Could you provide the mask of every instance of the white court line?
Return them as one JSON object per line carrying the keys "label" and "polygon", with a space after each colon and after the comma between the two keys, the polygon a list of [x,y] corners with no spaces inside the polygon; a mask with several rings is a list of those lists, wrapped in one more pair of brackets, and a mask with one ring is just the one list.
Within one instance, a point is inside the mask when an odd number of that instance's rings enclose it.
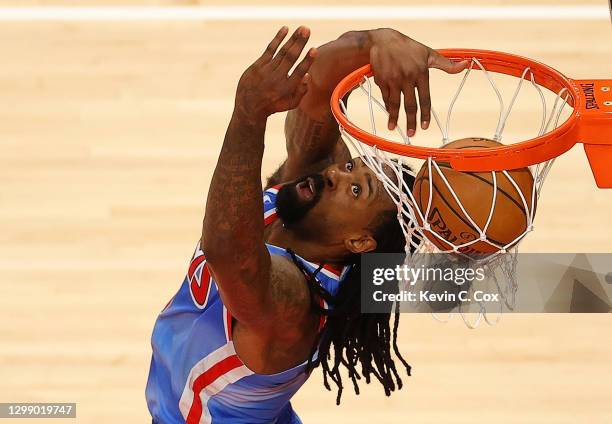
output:
{"label": "white court line", "polygon": [[454,21],[475,20],[595,20],[611,19],[607,5],[571,5],[559,6],[537,5],[493,6],[457,5],[439,6],[349,6],[329,5],[331,6],[240,6],[130,7],[0,7],[0,21],[185,21],[213,21],[310,20],[370,20],[375,19],[398,20],[450,20]]}

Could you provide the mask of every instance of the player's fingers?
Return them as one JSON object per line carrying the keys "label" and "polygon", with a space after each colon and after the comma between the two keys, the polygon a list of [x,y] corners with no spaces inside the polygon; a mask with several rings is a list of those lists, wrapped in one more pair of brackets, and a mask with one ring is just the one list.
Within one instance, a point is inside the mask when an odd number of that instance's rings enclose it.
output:
{"label": "player's fingers", "polygon": [[299,57],[310,35],[310,30],[304,26],[300,26],[294,33],[289,41],[286,42],[281,48],[273,60],[273,65],[275,69],[278,69],[287,73],[289,70],[295,63]]}
{"label": "player's fingers", "polygon": [[404,97],[404,107],[406,115],[407,123],[407,135],[410,137],[414,136],[416,129],[416,114],[418,110],[414,84],[413,83],[405,84],[402,90]]}
{"label": "player's fingers", "polygon": [[421,128],[424,130],[428,128],[430,123],[431,115],[431,103],[429,83],[429,79],[428,70],[426,70],[424,74],[417,80],[417,84],[418,96],[419,100],[420,112]]}
{"label": "player's fingers", "polygon": [[302,27],[300,27],[295,30],[291,36],[278,50],[273,58],[271,62],[272,67],[275,68],[280,62],[285,55],[287,51],[293,44],[298,37],[298,33]]}
{"label": "player's fingers", "polygon": [[299,32],[298,37],[290,48],[286,52],[278,67],[278,70],[287,73],[292,68],[299,58],[310,36],[310,30],[305,27],[301,27]]}
{"label": "player's fingers", "polygon": [[296,82],[302,80],[304,76],[305,76],[312,65],[316,57],[317,53],[317,48],[311,48],[307,53],[303,60],[299,63],[293,72],[290,77],[290,82]]}
{"label": "player's fingers", "polygon": [[428,66],[439,69],[451,74],[455,74],[460,72],[467,68],[470,62],[466,60],[458,62],[454,62],[443,56],[431,48],[430,50]]}
{"label": "player's fingers", "polygon": [[389,109],[388,101],[389,93],[389,87],[386,85],[381,84],[377,82],[377,84],[381,92],[382,99],[386,110],[388,111]]}
{"label": "player's fingers", "polygon": [[380,49],[375,46],[370,51],[370,62],[374,81],[380,90],[385,109],[389,112],[392,109],[389,103],[390,99],[390,92],[391,92],[388,75],[385,68],[385,62],[380,59]]}
{"label": "player's fingers", "polygon": [[261,56],[258,61],[266,63],[272,59],[281,42],[286,36],[288,32],[288,28],[286,25],[279,29],[279,30],[275,36],[268,45]]}
{"label": "player's fingers", "polygon": [[401,98],[401,93],[399,88],[394,86],[389,87],[389,92],[388,99],[386,103],[389,115],[388,124],[388,129],[393,130],[396,128],[399,114],[399,110]]}

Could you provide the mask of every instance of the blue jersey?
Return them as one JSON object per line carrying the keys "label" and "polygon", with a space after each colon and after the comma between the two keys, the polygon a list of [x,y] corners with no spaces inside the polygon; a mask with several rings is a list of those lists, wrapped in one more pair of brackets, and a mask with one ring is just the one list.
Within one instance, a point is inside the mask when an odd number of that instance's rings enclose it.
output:
{"label": "blue jersey", "polygon": [[[306,362],[280,373],[269,375],[258,374],[250,370],[237,355],[232,339],[232,316],[223,303],[216,284],[207,269],[205,251],[198,245],[191,261],[185,278],[179,290],[159,316],[155,324],[152,337],[153,352],[146,390],[147,405],[154,421],[163,424],[187,423],[250,424],[268,423],[285,424],[301,423],[290,404],[290,399],[307,379]],[[336,270],[325,265],[317,275],[317,280],[332,296],[338,291],[339,285],[348,269]],[[276,197],[279,187],[273,187],[264,191],[264,221],[266,225],[276,220]],[[270,254],[290,256],[285,249],[267,244]],[[308,271],[315,272],[319,265],[296,257]]]}

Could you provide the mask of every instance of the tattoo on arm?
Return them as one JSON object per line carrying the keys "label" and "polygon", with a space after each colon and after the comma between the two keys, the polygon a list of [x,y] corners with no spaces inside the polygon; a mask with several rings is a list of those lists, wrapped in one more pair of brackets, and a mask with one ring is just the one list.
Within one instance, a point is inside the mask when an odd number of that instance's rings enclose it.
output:
{"label": "tattoo on arm", "polygon": [[294,150],[298,150],[305,153],[318,154],[322,151],[329,150],[330,146],[322,146],[322,141],[336,141],[340,136],[337,124],[331,112],[322,117],[312,118],[305,112],[299,108],[288,112],[285,124],[285,131],[288,151]]}
{"label": "tattoo on arm", "polygon": [[202,242],[209,264],[228,307],[239,321],[241,314],[260,313],[252,305],[260,303],[261,298],[265,293],[270,258],[264,244],[263,233],[263,209],[261,195],[261,167],[264,144],[265,122],[252,124],[237,116],[233,116],[227,131],[223,146],[213,176],[209,191],[203,227]]}
{"label": "tattoo on arm", "polygon": [[344,156],[348,156],[348,151],[342,142],[336,121],[330,111],[326,111],[321,118],[313,118],[299,108],[288,112],[285,124],[285,131],[287,142],[288,157],[277,176],[279,181],[288,181],[309,173],[319,171],[322,165],[333,163],[337,154],[342,148],[346,150]]}

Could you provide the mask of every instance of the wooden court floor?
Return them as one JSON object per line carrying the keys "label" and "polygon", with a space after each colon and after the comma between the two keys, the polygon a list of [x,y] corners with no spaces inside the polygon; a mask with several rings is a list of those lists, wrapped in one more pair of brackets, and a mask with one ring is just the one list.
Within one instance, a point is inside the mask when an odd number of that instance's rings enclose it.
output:
{"label": "wooden court floor", "polygon": [[[1,23],[0,28],[0,288],[0,402],[21,401],[77,402],[79,423],[147,422],[144,388],[150,357],[149,336],[157,314],[178,288],[199,233],[207,189],[232,105],[236,80],[281,23],[277,22],[237,23],[124,22],[116,23]],[[367,387],[359,398],[347,391],[339,408],[316,374],[296,396],[293,404],[306,423],[548,423],[612,423],[612,320],[609,315],[506,315],[498,326],[467,330],[458,319],[442,325],[428,316],[402,316],[400,343],[415,372],[404,389],[387,400],[378,387]],[[313,46],[329,40],[350,29],[392,26],[432,46],[490,48],[534,57],[574,77],[611,77],[610,22],[371,22],[304,22],[313,28]],[[558,160],[548,179],[538,212],[536,230],[523,245],[523,251],[562,252],[612,252],[612,191],[596,190],[582,150],[578,146]],[[264,173],[271,173],[284,156],[281,118],[275,117],[268,128]]]}

